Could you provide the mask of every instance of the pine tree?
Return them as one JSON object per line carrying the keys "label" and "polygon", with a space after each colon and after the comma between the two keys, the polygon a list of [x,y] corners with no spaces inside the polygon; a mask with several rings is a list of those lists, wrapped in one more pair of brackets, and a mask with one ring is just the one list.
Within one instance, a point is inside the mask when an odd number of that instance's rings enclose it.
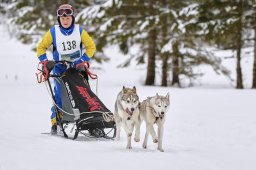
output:
{"label": "pine tree", "polygon": [[[123,52],[124,54],[128,54],[130,50],[133,45],[137,44],[142,47],[137,56],[137,62],[144,62],[144,57],[148,55],[148,65],[147,76],[145,84],[150,85],[154,85],[155,67],[155,45],[156,37],[154,29],[150,24],[155,22],[155,18],[152,16],[156,9],[151,5],[150,11],[148,8],[153,2],[144,0],[112,0],[107,3],[97,8],[90,8],[85,11],[81,18],[89,19],[94,27],[94,31],[98,33],[97,49],[102,51],[104,47],[110,44],[117,44]],[[124,66],[128,66],[133,56],[123,65]],[[88,11],[94,11],[91,13]]]}
{"label": "pine tree", "polygon": [[254,0],[249,0],[247,1],[248,5],[246,6],[245,7],[245,21],[246,29],[249,34],[248,33],[249,37],[247,39],[249,42],[248,46],[253,46],[254,50],[254,56],[253,54],[254,62],[253,60],[252,84],[252,88],[255,89],[256,89],[256,1]]}
{"label": "pine tree", "polygon": [[[172,73],[172,80],[171,85],[176,85],[180,87],[186,85],[179,80],[182,76],[184,83],[184,78],[190,81],[190,85],[192,85],[194,80],[199,76],[203,75],[205,73],[195,73],[195,67],[206,64],[212,66],[214,70],[228,76],[229,73],[227,69],[222,66],[220,60],[207,50],[202,41],[202,29],[200,25],[198,25],[198,12],[200,4],[196,1],[191,0],[189,1],[183,1],[183,3],[174,1],[160,1],[168,4],[163,9],[168,9],[163,11],[165,15],[158,15],[164,22],[159,24],[162,31],[162,38],[157,38],[161,40],[158,44],[161,44],[160,49],[163,61],[162,70],[162,86],[166,85],[167,80],[165,75],[168,75],[168,71]],[[168,67],[170,68],[166,69],[166,64],[169,60]],[[167,30],[164,28],[171,28]]]}
{"label": "pine tree", "polygon": [[9,6],[6,10],[10,22],[14,28],[11,33],[18,39],[22,42],[26,44],[32,44],[36,45],[42,37],[43,34],[49,29],[56,24],[57,24],[57,20],[56,11],[59,5],[66,3],[70,3],[72,5],[77,9],[76,13],[78,13],[81,8],[85,8],[85,6],[89,4],[88,0],[71,1],[67,0],[60,0],[56,1],[46,0],[42,1],[30,0],[14,0]]}
{"label": "pine tree", "polygon": [[244,88],[243,85],[243,77],[241,65],[241,61],[242,57],[241,55],[241,51],[244,46],[243,39],[244,32],[246,28],[247,21],[246,16],[246,9],[250,8],[250,1],[241,0],[229,1],[228,0],[220,1],[210,0],[212,1],[204,2],[201,4],[200,21],[206,23],[208,31],[207,40],[216,43],[220,48],[225,49],[230,49],[236,51],[237,66],[236,67],[236,88],[240,89]]}
{"label": "pine tree", "polygon": [[[186,76],[187,78],[192,80],[202,74],[193,73],[193,68],[198,65],[203,64],[210,64],[217,71],[228,73],[220,64],[220,60],[216,59],[212,54],[208,57],[209,53],[198,50],[201,45],[197,43],[198,38],[195,38],[195,34],[201,29],[198,28],[194,29],[195,22],[192,21],[196,15],[186,14],[194,11],[197,6],[196,6],[189,1],[181,2],[176,2],[169,0],[150,1],[142,0],[112,0],[102,5],[86,9],[80,16],[81,19],[90,21],[89,25],[93,26],[93,31],[97,33],[97,49],[102,51],[105,46],[113,44],[117,44],[124,53],[127,55],[134,45],[140,46],[140,51],[135,55],[135,59],[140,63],[144,63],[147,56],[147,72],[145,84],[148,85],[155,85],[156,67],[155,60],[162,60],[162,85],[167,87],[168,83],[167,80],[171,71],[172,75],[172,84],[180,86],[180,76]],[[134,55],[123,64],[123,66],[128,66],[134,57]],[[193,50],[197,52],[188,52]]]}
{"label": "pine tree", "polygon": [[[255,24],[254,27],[254,56],[253,69],[253,73],[252,88],[255,89],[256,89],[256,24],[254,23]],[[255,18],[256,20],[256,17]]]}
{"label": "pine tree", "polygon": [[[231,10],[237,11],[239,3],[209,0],[209,2],[196,0],[179,1],[165,0],[110,0],[102,4],[90,6],[93,2],[85,0],[71,1],[69,3],[76,8],[78,13],[76,18],[78,23],[85,25],[85,29],[93,36],[97,47],[97,52],[94,58],[99,62],[103,61],[104,57],[103,49],[110,45],[116,44],[124,54],[130,54],[135,45],[140,48],[137,54],[130,55],[130,58],[121,66],[128,66],[133,60],[139,64],[147,63],[147,72],[145,82],[146,85],[155,85],[155,76],[158,76],[157,66],[156,62],[161,63],[161,86],[173,85],[184,86],[184,77],[192,84],[194,79],[203,74],[195,72],[195,68],[203,64],[211,65],[215,71],[228,75],[228,71],[221,65],[221,60],[208,51],[203,44],[218,44],[220,48],[238,49],[239,44],[235,44],[232,40],[237,37],[237,32],[233,31],[231,26],[236,26],[238,15],[236,15],[235,21],[225,22],[221,22],[223,18],[228,19],[232,19],[233,15],[226,11],[228,7],[237,7]],[[13,33],[24,42],[36,44],[45,32],[49,28],[56,23],[56,9],[59,4],[67,3],[67,1],[59,1],[55,4],[50,6],[51,2],[48,0],[38,2],[34,0],[22,0],[15,1],[15,5],[8,9],[12,23],[16,25],[18,31]],[[167,81],[171,78],[171,82]],[[217,12],[213,11],[217,9]]]}

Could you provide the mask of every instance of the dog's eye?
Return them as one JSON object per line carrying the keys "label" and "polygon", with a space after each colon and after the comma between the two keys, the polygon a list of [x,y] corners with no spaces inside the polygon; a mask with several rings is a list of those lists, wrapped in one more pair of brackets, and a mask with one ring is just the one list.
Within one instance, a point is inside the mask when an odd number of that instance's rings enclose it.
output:
{"label": "dog's eye", "polygon": [[127,101],[128,104],[130,101]]}
{"label": "dog's eye", "polygon": [[167,106],[164,107],[167,108]]}
{"label": "dog's eye", "polygon": [[158,107],[161,107],[161,105],[158,105]]}

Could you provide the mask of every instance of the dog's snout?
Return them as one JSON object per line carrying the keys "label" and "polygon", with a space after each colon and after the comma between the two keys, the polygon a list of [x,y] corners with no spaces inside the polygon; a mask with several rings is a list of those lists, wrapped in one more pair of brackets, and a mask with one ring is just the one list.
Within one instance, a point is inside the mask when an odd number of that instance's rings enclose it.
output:
{"label": "dog's snout", "polygon": [[134,108],[131,108],[132,113],[134,110]]}
{"label": "dog's snout", "polygon": [[161,112],[162,115],[164,115],[164,112]]}

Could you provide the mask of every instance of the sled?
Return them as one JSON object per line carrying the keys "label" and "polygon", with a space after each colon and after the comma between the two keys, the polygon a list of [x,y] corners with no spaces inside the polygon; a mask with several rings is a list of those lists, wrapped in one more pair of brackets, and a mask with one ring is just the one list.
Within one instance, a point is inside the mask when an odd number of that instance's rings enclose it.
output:
{"label": "sled", "polygon": [[[45,63],[39,63],[38,67],[39,73],[37,73],[37,79],[39,83],[46,82],[50,94],[52,99],[56,115],[56,121],[62,133],[65,138],[76,139],[79,134],[91,137],[111,139],[115,138],[116,132],[116,127],[113,114],[101,101],[94,93],[91,89],[88,80],[88,76],[94,79],[98,76],[89,71],[89,64],[84,62],[79,67],[75,68],[70,68],[70,61],[57,61],[59,62],[54,62],[54,66],[61,64],[68,68],[62,75],[58,75],[50,74],[46,67]],[[51,86],[50,80],[56,80],[60,85],[61,96],[62,104],[61,109],[56,103],[52,85]],[[42,69],[40,69],[40,65]]]}

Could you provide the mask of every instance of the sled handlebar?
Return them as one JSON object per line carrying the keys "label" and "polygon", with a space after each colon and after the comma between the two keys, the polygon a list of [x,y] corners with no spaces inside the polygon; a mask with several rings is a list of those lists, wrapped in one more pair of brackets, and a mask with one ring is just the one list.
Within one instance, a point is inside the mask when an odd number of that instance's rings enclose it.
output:
{"label": "sled handlebar", "polygon": [[70,61],[65,60],[61,60],[59,61],[54,61],[54,64],[63,64],[64,65],[69,66],[73,63]]}
{"label": "sled handlebar", "polygon": [[[53,62],[53,66],[52,65],[51,69],[47,69],[47,62],[40,62],[38,65],[38,67],[39,73],[36,73],[38,83],[44,82],[44,81],[48,80],[49,77],[61,77],[61,75],[50,74],[50,73],[52,69],[56,64],[61,64],[67,67],[68,68],[70,68],[73,62],[66,60],[62,60],[58,61],[51,61]],[[87,72],[91,79],[97,79],[97,75],[92,73],[89,69],[90,66],[88,62],[83,62],[79,64],[77,64],[75,68],[79,70],[82,69]],[[41,63],[41,67],[40,69],[40,65]]]}

